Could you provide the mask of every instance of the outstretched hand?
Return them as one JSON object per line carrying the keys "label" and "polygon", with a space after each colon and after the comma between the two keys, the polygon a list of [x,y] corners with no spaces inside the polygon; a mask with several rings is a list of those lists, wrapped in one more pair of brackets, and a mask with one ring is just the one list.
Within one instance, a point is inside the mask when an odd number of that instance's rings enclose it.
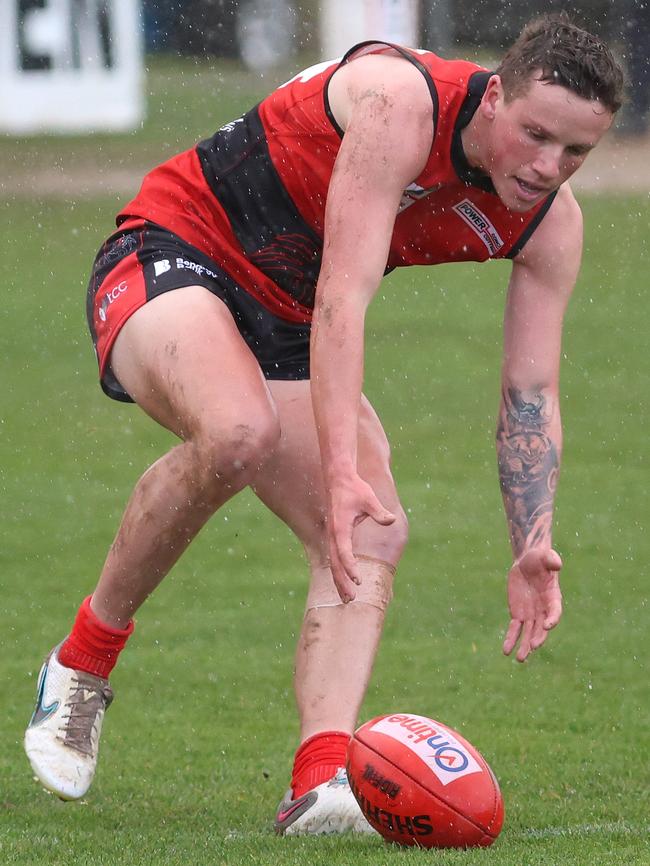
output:
{"label": "outstretched hand", "polygon": [[381,525],[387,526],[395,522],[395,515],[382,505],[371,486],[357,475],[350,475],[336,484],[331,490],[328,523],[330,562],[333,579],[341,600],[346,604],[355,598],[355,586],[362,583],[353,549],[352,538],[354,527],[369,517]]}
{"label": "outstretched hand", "polygon": [[559,582],[559,572],[562,567],[562,560],[557,552],[549,548],[535,548],[528,551],[512,565],[508,577],[508,600],[511,619],[503,645],[503,652],[508,656],[519,640],[519,646],[516,656],[518,661],[523,662],[533,650],[539,649],[546,640],[549,630],[556,626],[562,614],[562,597]]}

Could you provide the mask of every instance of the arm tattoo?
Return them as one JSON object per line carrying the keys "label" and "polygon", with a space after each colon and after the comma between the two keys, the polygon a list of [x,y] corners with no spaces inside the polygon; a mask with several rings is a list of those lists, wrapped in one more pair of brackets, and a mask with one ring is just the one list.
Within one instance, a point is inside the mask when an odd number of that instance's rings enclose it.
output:
{"label": "arm tattoo", "polygon": [[497,432],[497,450],[500,484],[515,556],[520,556],[526,547],[550,544],[553,503],[559,472],[559,457],[556,445],[547,434],[551,419],[544,395],[538,392],[523,392],[515,388],[503,392],[501,409]]}

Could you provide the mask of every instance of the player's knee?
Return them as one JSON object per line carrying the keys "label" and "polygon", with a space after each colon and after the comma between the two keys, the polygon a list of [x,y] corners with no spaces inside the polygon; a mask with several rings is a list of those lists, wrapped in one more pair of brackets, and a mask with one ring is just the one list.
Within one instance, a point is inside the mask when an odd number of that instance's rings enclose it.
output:
{"label": "player's knee", "polygon": [[268,416],[244,423],[235,423],[224,429],[206,429],[194,438],[195,455],[203,488],[208,492],[212,488],[219,490],[225,485],[240,489],[247,485],[275,448],[279,440],[280,432],[278,420],[270,412]]}
{"label": "player's knee", "polygon": [[388,526],[380,526],[369,519],[359,525],[355,539],[355,551],[390,563],[396,567],[400,560],[408,540],[408,519],[402,507],[398,504],[391,508],[396,520]]}
{"label": "player's knee", "polygon": [[392,563],[396,566],[401,558],[402,555],[408,541],[409,531],[408,519],[402,507],[398,506],[394,511],[396,518],[393,524],[392,523],[388,529],[387,537],[383,542],[385,549],[380,552],[380,557]]}
{"label": "player's knee", "polygon": [[224,434],[220,437],[220,441],[216,444],[217,452],[215,456],[219,470],[225,477],[237,476],[242,474],[249,478],[256,473],[275,448],[280,438],[280,430],[279,423],[276,418],[269,414],[252,422],[235,424]]}
{"label": "player's knee", "polygon": [[[389,562],[364,553],[356,553],[356,566],[361,582],[355,589],[355,598],[351,604],[365,604],[384,612],[392,599],[395,566]],[[307,597],[306,609],[309,611],[321,608],[342,607],[343,603],[334,583],[331,570],[328,564],[312,563],[310,585]]]}

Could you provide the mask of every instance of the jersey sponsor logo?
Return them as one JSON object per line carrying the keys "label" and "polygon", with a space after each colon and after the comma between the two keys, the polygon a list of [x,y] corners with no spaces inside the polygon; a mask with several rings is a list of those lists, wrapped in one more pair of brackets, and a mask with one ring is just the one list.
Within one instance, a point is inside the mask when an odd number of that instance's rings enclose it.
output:
{"label": "jersey sponsor logo", "polygon": [[453,206],[453,209],[460,217],[478,236],[482,241],[491,255],[495,255],[504,245],[504,242],[494,226],[481,210],[472,202],[466,198]]}
{"label": "jersey sponsor logo", "polygon": [[401,199],[398,209],[398,213],[400,213],[421,199],[440,189],[444,185],[440,183],[428,188],[424,188],[413,182],[404,190]]}
{"label": "jersey sponsor logo", "polygon": [[[175,258],[173,265],[178,270],[190,270],[200,276],[206,274],[214,279],[218,278],[216,273],[205,266],[180,256]],[[154,276],[158,277],[170,271],[172,267],[172,263],[167,259],[164,259],[154,262]]]}
{"label": "jersey sponsor logo", "polygon": [[129,289],[126,280],[122,280],[122,281],[105,293],[99,308],[99,317],[103,323],[106,321],[108,307],[118,299],[123,294]]}
{"label": "jersey sponsor logo", "polygon": [[215,279],[219,278],[217,274],[205,266],[184,258],[182,257],[176,257],[175,264],[176,268],[180,270],[187,269],[192,271],[201,277],[205,274]]}
{"label": "jersey sponsor logo", "polygon": [[407,746],[436,776],[442,785],[446,785],[466,775],[482,772],[482,768],[462,743],[457,740],[450,731],[429,719],[416,715],[402,715],[398,714],[381,719],[370,730],[387,735]]}
{"label": "jersey sponsor logo", "polygon": [[245,120],[242,116],[220,127],[219,131],[226,132],[228,133],[233,131],[238,123],[241,123]]}
{"label": "jersey sponsor logo", "polygon": [[154,263],[154,271],[155,277],[161,276],[162,274],[167,272],[171,269],[171,265],[168,259],[163,259]]}

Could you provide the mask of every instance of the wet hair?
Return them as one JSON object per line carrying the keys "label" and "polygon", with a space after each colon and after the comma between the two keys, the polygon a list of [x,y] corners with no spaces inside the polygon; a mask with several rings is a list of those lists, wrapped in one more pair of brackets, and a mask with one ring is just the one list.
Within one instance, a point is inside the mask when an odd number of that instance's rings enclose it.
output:
{"label": "wet hair", "polygon": [[506,100],[510,101],[524,94],[528,88],[532,77],[546,83],[557,84],[588,100],[598,100],[613,114],[621,107],[624,96],[624,74],[605,42],[599,38],[573,24],[565,13],[545,15],[527,24],[516,41],[506,53],[496,71],[501,80]]}

